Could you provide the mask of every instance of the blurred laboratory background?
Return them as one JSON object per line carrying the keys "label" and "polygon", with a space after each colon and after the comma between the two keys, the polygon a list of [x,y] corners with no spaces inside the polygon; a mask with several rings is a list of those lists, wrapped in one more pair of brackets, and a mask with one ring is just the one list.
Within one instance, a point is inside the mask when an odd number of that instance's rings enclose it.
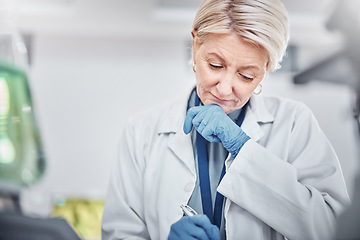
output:
{"label": "blurred laboratory background", "polygon": [[[31,94],[34,116],[42,144],[43,157],[46,163],[43,176],[35,183],[21,190],[21,206],[24,212],[32,216],[51,216],[68,201],[86,202],[101,203],[105,197],[111,166],[116,156],[118,138],[129,116],[152,106],[171,101],[189,90],[196,81],[190,65],[191,29],[193,17],[202,0],[0,0],[0,22],[11,22],[19,33],[26,47],[26,71]],[[269,75],[263,82],[263,94],[274,94],[295,99],[303,102],[310,107],[338,155],[349,191],[353,197],[354,182],[359,166],[359,154],[358,127],[354,117],[356,102],[356,86],[347,82],[351,74],[341,69],[332,69],[331,73],[324,71],[324,79],[321,74],[300,75],[314,66],[318,66],[340,53],[347,45],[347,40],[340,28],[329,28],[329,20],[333,11],[338,8],[336,0],[282,0],[289,12],[291,32],[290,45],[282,69]],[[327,81],[325,72],[337,79]],[[295,76],[305,77],[294,82]]]}

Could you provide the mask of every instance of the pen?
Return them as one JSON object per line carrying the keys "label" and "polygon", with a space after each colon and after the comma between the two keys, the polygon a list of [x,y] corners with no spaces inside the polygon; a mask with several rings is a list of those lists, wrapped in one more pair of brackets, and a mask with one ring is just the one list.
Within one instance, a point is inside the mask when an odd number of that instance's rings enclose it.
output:
{"label": "pen", "polygon": [[197,212],[189,206],[187,205],[182,205],[180,206],[185,216],[192,216],[197,215]]}

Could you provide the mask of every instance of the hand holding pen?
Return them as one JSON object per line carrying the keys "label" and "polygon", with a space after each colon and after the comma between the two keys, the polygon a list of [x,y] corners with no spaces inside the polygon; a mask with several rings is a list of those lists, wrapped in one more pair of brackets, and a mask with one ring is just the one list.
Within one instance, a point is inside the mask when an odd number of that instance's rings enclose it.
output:
{"label": "hand holding pen", "polygon": [[172,224],[169,236],[168,237],[169,240],[193,239],[199,239],[208,240],[206,239],[215,240],[220,240],[219,230],[217,226],[212,224],[207,216],[202,214],[197,214],[196,211],[187,205],[182,205],[180,206],[185,216],[178,221]]}

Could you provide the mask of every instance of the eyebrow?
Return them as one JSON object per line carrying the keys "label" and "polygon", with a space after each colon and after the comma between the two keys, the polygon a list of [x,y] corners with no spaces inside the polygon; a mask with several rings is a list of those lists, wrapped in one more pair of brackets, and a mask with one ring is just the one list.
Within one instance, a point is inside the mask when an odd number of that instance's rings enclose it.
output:
{"label": "eyebrow", "polygon": [[[240,70],[246,70],[250,69],[257,70],[255,71],[261,72],[261,68],[259,66],[251,64],[247,65],[239,67]],[[210,52],[210,53],[207,54],[209,55],[213,55],[218,58],[219,58],[222,63],[226,63],[226,62],[225,58],[220,55],[220,54],[214,52]]]}

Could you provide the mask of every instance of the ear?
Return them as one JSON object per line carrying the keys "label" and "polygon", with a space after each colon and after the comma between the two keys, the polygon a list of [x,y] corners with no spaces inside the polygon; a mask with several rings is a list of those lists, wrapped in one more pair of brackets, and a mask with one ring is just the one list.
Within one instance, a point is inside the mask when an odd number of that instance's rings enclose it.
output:
{"label": "ear", "polygon": [[196,39],[196,35],[197,33],[195,29],[194,28],[191,32],[192,38],[192,46],[194,47]]}
{"label": "ear", "polygon": [[194,28],[191,32],[192,38],[192,51],[193,59],[195,55],[196,43],[196,35],[197,33],[195,29]]}

